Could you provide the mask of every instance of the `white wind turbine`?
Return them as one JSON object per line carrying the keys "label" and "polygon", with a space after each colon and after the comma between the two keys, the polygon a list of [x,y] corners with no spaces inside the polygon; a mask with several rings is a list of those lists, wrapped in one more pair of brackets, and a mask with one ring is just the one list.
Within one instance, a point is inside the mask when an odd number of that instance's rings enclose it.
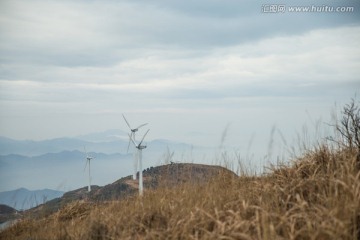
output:
{"label": "white wind turbine", "polygon": [[142,144],[145,137],[149,131],[150,130],[147,130],[139,144],[136,144],[136,143],[133,138],[132,139],[129,133],[129,136],[130,138],[136,148],[138,149],[137,154],[138,159],[139,163],[139,195],[141,196],[143,193],[143,179],[142,170],[143,172],[142,165],[142,150],[146,148],[148,146],[144,145],[140,145]]}
{"label": "white wind turbine", "polygon": [[[132,139],[135,141],[135,134],[139,129],[140,128],[148,124],[149,123],[145,123],[140,125],[136,128],[132,129],[129,123],[125,117],[123,113],[122,115],[127,125],[131,131],[129,136],[129,140],[127,149],[127,153],[129,150],[131,138]],[[135,150],[134,148],[133,155],[133,162],[134,166],[133,179],[136,180],[137,167],[138,163],[137,158],[135,155]]]}
{"label": "white wind turbine", "polygon": [[92,157],[88,155],[85,147],[84,146],[85,156],[86,162],[84,170],[84,172],[87,166],[88,168],[88,192],[92,191],[91,190],[91,181],[90,166],[90,161],[95,157]]}

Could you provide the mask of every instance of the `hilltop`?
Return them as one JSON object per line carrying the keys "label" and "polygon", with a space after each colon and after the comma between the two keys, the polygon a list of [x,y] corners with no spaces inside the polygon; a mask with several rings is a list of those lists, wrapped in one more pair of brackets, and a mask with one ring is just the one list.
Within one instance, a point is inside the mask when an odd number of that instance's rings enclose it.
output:
{"label": "hilltop", "polygon": [[[43,217],[55,212],[68,204],[77,201],[98,202],[111,201],[125,199],[138,194],[138,180],[133,180],[131,175],[104,186],[91,185],[91,192],[85,187],[64,193],[62,197],[56,198],[29,210],[24,212],[24,215],[34,217]],[[153,167],[143,170],[143,176],[144,188],[147,190],[153,190],[159,188],[175,187],[175,186],[186,183],[191,184],[204,184],[220,174],[223,174],[236,177],[236,174],[225,168],[218,166],[188,163],[174,163],[166,165]]]}
{"label": "hilltop", "polygon": [[17,210],[11,207],[4,204],[0,204],[0,224],[1,224],[11,219],[16,218],[16,216]]}

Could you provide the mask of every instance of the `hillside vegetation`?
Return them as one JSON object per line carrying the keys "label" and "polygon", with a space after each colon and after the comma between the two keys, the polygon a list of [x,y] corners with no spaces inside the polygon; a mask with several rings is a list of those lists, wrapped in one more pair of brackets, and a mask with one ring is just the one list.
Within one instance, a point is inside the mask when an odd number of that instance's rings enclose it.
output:
{"label": "hillside vegetation", "polygon": [[[161,186],[145,192],[143,197],[133,196],[117,201],[91,202],[83,200],[70,203],[52,215],[37,220],[25,219],[0,233],[0,239],[245,239],[360,239],[360,158],[359,151],[360,145],[357,139],[358,130],[351,131],[352,124],[350,119],[349,131],[343,133],[336,144],[323,143],[304,153],[302,157],[293,160],[291,164],[273,167],[267,174],[259,176],[238,176],[221,172],[206,183],[185,183],[170,187]],[[335,127],[343,130],[346,125],[339,124]]]}
{"label": "hillside vegetation", "polygon": [[[110,184],[103,186],[92,185],[90,193],[86,187],[67,192],[61,198],[56,198],[29,210],[22,212],[20,215],[36,219],[47,216],[57,211],[68,204],[78,201],[95,202],[106,202],[125,199],[138,194],[138,180],[133,180],[131,175],[120,179]],[[143,174],[143,183],[146,190],[167,187],[172,187],[180,185],[184,183],[191,184],[203,184],[220,174],[224,175],[237,176],[233,172],[223,167],[199,164],[181,163],[175,163],[166,165],[144,169]]]}

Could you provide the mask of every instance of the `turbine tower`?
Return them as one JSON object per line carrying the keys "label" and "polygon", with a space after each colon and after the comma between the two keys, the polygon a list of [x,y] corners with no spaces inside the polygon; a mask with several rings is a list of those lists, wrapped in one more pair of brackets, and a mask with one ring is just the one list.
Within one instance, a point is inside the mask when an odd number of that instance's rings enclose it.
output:
{"label": "turbine tower", "polygon": [[129,133],[129,136],[135,147],[138,150],[137,153],[139,164],[139,195],[142,196],[143,192],[143,179],[142,170],[143,172],[142,165],[142,150],[146,148],[147,147],[146,145],[142,145],[143,141],[145,137],[149,131],[150,130],[147,130],[139,144],[136,144],[136,143],[133,138],[132,139]]}
{"label": "turbine tower", "polygon": [[94,158],[90,156],[89,156],[86,151],[86,149],[84,146],[85,156],[86,162],[84,170],[84,172],[87,166],[88,168],[88,192],[92,191],[91,190],[91,180],[90,165],[90,161]]}
{"label": "turbine tower", "polygon": [[[140,125],[136,128],[132,129],[129,123],[125,117],[123,113],[122,115],[125,121],[131,132],[130,132],[129,136],[129,140],[127,149],[127,153],[129,151],[130,143],[132,140],[132,138],[135,142],[135,134],[139,129],[140,128],[148,124],[149,123],[145,123]],[[138,163],[137,158],[135,151],[135,147],[133,153],[133,162],[134,166],[133,179],[136,180],[137,167]]]}

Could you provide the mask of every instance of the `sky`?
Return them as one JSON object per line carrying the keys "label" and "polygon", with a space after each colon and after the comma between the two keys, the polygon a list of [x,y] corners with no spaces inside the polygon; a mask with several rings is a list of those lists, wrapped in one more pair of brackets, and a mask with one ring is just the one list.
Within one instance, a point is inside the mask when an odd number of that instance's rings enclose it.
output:
{"label": "sky", "polygon": [[[65,1],[39,0],[0,0],[0,135],[16,139],[32,139],[37,140],[68,136],[73,136],[110,129],[126,129],[122,114],[134,125],[149,122],[149,139],[166,139],[206,146],[219,146],[224,135],[223,144],[231,146],[243,152],[249,151],[249,145],[268,147],[273,129],[290,139],[303,130],[303,126],[315,127],[317,122],[328,122],[334,105],[341,106],[360,93],[360,0],[293,1],[215,0],[182,1],[106,0],[102,1],[90,0]],[[291,12],[293,6],[322,8],[312,12]],[[352,7],[352,12],[328,12],[324,7]],[[283,12],[268,12],[280,4],[286,8]]]}

